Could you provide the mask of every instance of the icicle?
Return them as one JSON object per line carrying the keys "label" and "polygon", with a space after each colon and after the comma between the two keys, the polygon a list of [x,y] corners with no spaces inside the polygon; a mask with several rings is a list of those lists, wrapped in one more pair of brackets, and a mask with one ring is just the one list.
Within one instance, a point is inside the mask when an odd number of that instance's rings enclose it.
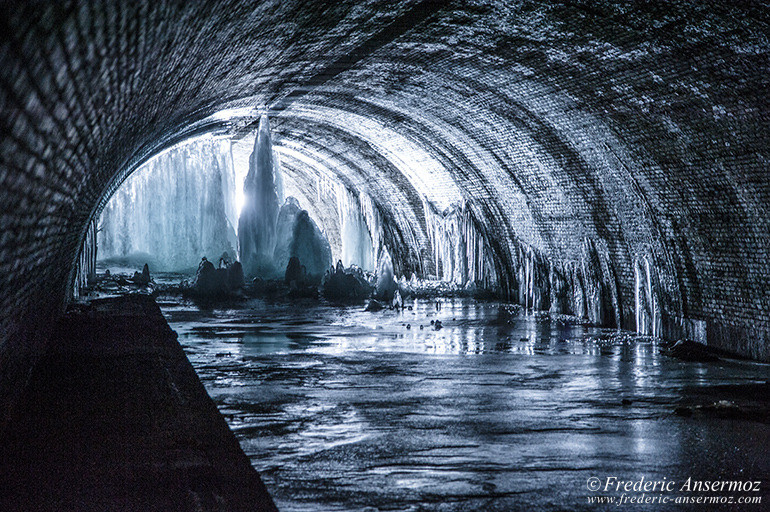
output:
{"label": "icicle", "polygon": [[338,217],[341,228],[342,252],[340,258],[345,266],[354,264],[368,271],[374,270],[376,261],[376,247],[372,241],[377,237],[372,233],[380,231],[378,220],[367,223],[367,217],[362,206],[362,202],[357,198],[345,187],[341,184],[337,184],[335,191]]}
{"label": "icicle", "polygon": [[[646,278],[646,287],[648,302],[648,309],[650,313],[650,334],[653,336],[661,336],[662,332],[662,323],[660,307],[657,290],[653,283],[653,273],[651,270],[649,258],[644,258]],[[655,276],[655,285],[657,285],[657,276]]]}
{"label": "icicle", "polygon": [[[620,328],[622,324],[619,296],[615,272],[606,249],[600,253],[597,251],[601,270],[603,293],[603,305],[606,313],[612,313],[613,322],[611,326]],[[609,325],[609,318],[604,318],[603,325]]]}
{"label": "icicle", "polygon": [[648,330],[647,303],[644,282],[644,271],[639,260],[635,260],[634,264],[635,286],[635,323],[637,333],[644,334],[648,334]]}
{"label": "icicle", "polygon": [[379,300],[391,300],[397,288],[397,284],[394,278],[394,274],[392,261],[388,249],[384,247],[381,252],[377,267],[376,278],[376,283],[374,297]]}
{"label": "icicle", "polygon": [[580,271],[572,261],[569,265],[570,284],[572,292],[571,310],[573,314],[584,319],[587,316],[585,304],[585,293]]}
{"label": "icicle", "polygon": [[551,265],[549,273],[550,295],[550,311],[555,313],[564,314],[569,313],[569,287],[564,275],[564,270],[562,266],[558,264],[556,265]]}
{"label": "icicle", "polygon": [[651,267],[648,256],[644,256],[634,261],[635,285],[635,311],[636,329],[638,333],[656,336],[662,336],[662,318],[660,304],[657,287],[657,278],[654,267]]}
{"label": "icicle", "polygon": [[97,226],[96,221],[92,219],[89,223],[85,239],[81,247],[76,268],[75,282],[73,290],[73,296],[78,297],[82,292],[95,277],[97,256]]}
{"label": "icicle", "polygon": [[586,238],[583,243],[582,271],[585,295],[585,304],[587,317],[590,322],[595,325],[602,325],[604,321],[604,306],[602,300],[602,276],[600,259],[595,246],[591,240]]}
{"label": "icicle", "polygon": [[369,195],[362,193],[358,197],[360,209],[370,234],[375,255],[375,260],[379,259],[382,246],[383,235],[382,230],[382,222],[379,211]]}
{"label": "icicle", "polygon": [[[332,254],[328,241],[306,210],[300,210],[297,214],[294,223],[292,235],[289,247],[289,256],[298,258],[300,263],[306,270],[308,276],[314,281],[320,281],[325,271],[332,266]],[[277,262],[278,268],[284,264]]]}
{"label": "icicle", "polygon": [[433,259],[435,267],[434,278],[465,287],[470,283],[479,283],[488,288],[496,285],[497,279],[490,253],[483,238],[476,228],[470,210],[465,203],[455,206],[440,214],[427,199],[422,199],[426,218],[427,234],[433,250]]}

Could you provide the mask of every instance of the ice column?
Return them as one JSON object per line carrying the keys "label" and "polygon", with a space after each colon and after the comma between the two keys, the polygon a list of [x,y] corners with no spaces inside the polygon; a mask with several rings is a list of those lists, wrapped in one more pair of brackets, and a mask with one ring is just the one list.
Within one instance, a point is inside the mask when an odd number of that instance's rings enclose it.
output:
{"label": "ice column", "polygon": [[635,260],[634,264],[635,282],[635,311],[636,329],[638,333],[656,336],[662,336],[662,318],[659,298],[658,297],[657,283],[658,279],[654,267],[651,267],[649,257],[644,256]]}
{"label": "ice column", "polygon": [[280,269],[274,268],[273,255],[276,242],[276,226],[280,205],[279,198],[280,178],[276,180],[276,171],[268,118],[264,113],[259,122],[258,134],[249,162],[249,170],[244,183],[244,205],[239,219],[238,234],[240,259],[248,276],[277,274]]}

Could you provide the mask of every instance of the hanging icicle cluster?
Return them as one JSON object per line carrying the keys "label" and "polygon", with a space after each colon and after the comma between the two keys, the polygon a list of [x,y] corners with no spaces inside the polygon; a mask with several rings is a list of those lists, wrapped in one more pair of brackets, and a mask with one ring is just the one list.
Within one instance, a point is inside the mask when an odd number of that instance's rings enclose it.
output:
{"label": "hanging icicle cluster", "polygon": [[606,251],[599,251],[592,240],[584,239],[580,261],[551,262],[543,255],[531,247],[519,246],[517,262],[516,279],[519,303],[525,307],[534,310],[548,310],[553,313],[574,315],[586,319],[594,325],[620,325],[620,308],[615,274]]}
{"label": "hanging icicle cluster", "polygon": [[548,309],[549,299],[549,262],[541,255],[530,247],[526,247],[520,246],[518,252],[518,259],[519,263],[517,275],[518,281],[518,289],[519,303],[528,309],[537,310]]}
{"label": "hanging icicle cluster", "polygon": [[436,279],[464,286],[471,283],[486,289],[491,289],[497,286],[497,276],[493,263],[492,255],[483,237],[476,227],[475,221],[470,210],[465,202],[442,213],[438,213],[430,202],[423,199],[428,235],[433,251]]}
{"label": "hanging icicle cluster", "polygon": [[336,206],[336,211],[340,228],[341,242],[340,253],[334,255],[334,260],[341,260],[345,266],[356,265],[367,271],[375,271],[382,247],[383,233],[381,215],[369,195],[363,192],[354,193],[343,184],[324,175],[318,174],[316,178],[316,198],[317,202],[332,201]]}
{"label": "hanging icicle cluster", "polygon": [[342,250],[339,258],[345,266],[355,264],[365,270],[374,271],[378,259],[381,236],[381,222],[379,214],[368,195],[361,193],[357,197],[339,182],[334,188],[334,193],[341,232]]}
{"label": "hanging icicle cluster", "polygon": [[649,256],[645,255],[635,259],[634,264],[635,286],[634,290],[635,302],[635,324],[637,333],[655,336],[663,336],[663,326],[659,294],[660,288],[660,281],[655,268],[651,265]]}
{"label": "hanging icicle cluster", "polygon": [[84,242],[81,248],[77,263],[76,270],[75,281],[73,291],[73,296],[78,297],[83,289],[85,289],[91,280],[95,279],[97,255],[97,224],[94,218],[89,223]]}

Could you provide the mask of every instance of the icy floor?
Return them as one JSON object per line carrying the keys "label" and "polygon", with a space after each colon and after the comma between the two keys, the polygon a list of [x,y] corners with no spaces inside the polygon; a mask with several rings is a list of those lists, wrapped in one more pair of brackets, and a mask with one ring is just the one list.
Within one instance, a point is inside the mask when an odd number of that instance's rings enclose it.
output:
{"label": "icy floor", "polygon": [[[314,302],[285,304],[254,300],[231,308],[202,310],[190,303],[159,302],[208,390],[227,419],[282,511],[393,510],[594,510],[586,484],[588,477],[631,479],[739,478],[770,482],[770,461],[765,455],[770,425],[758,422],[701,418],[684,418],[671,414],[678,401],[692,389],[714,384],[763,382],[770,378],[769,366],[745,362],[685,363],[661,356],[652,340],[523,315],[508,319],[495,304],[460,299],[443,301],[439,311],[432,300],[413,302],[413,311],[368,313],[360,306],[340,308]],[[442,320],[443,329],[433,330],[431,320]]]}

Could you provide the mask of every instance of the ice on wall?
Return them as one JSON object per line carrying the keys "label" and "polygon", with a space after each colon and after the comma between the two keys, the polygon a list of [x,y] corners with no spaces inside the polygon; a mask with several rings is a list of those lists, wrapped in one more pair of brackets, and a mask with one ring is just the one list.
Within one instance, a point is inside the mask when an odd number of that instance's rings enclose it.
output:
{"label": "ice on wall", "polygon": [[146,260],[155,270],[170,271],[196,268],[203,255],[216,262],[224,251],[234,255],[237,249],[236,229],[237,209],[235,202],[235,178],[229,140],[202,139],[172,149],[152,159],[130,176],[116,192],[105,207],[99,223],[98,248],[100,259],[136,257],[138,264]]}
{"label": "ice on wall", "polygon": [[616,276],[610,260],[608,248],[592,239],[584,238],[582,246],[582,253],[577,260],[550,260],[547,256],[536,249],[516,241],[516,257],[513,263],[513,289],[516,293],[511,297],[527,309],[536,310],[548,310],[552,313],[574,315],[586,320],[592,325],[620,326],[622,322]]}
{"label": "ice on wall", "polygon": [[316,178],[316,200],[320,202],[329,200],[336,204],[336,212],[340,228],[341,246],[339,254],[334,253],[334,260],[342,261],[345,266],[355,265],[367,271],[375,271],[381,246],[382,234],[382,225],[379,212],[369,195],[363,192],[354,193],[343,184],[319,174]]}
{"label": "ice on wall", "polygon": [[76,276],[73,289],[73,296],[78,297],[81,291],[87,287],[90,281],[94,279],[96,271],[97,255],[97,237],[98,229],[96,219],[90,219],[85,239],[81,248],[76,267]]}
{"label": "ice on wall", "polygon": [[636,331],[641,334],[656,336],[662,336],[662,322],[660,302],[658,288],[658,277],[655,267],[650,264],[650,258],[646,255],[634,260],[635,288],[635,315]]}
{"label": "ice on wall", "polygon": [[335,189],[338,216],[341,228],[342,252],[339,258],[345,266],[356,265],[365,270],[373,271],[377,260],[378,242],[376,245],[374,240],[379,241],[379,216],[370,199],[364,193],[356,197],[345,187],[340,184]]}
{"label": "ice on wall", "polygon": [[280,180],[277,187],[275,177],[278,173],[276,169],[268,119],[265,113],[260,119],[257,138],[249,162],[249,170],[243,186],[244,202],[241,212],[238,226],[239,256],[247,276],[275,276],[280,270],[276,265],[273,258],[276,241],[276,227],[280,206],[278,189],[282,187]]}
{"label": "ice on wall", "polygon": [[439,214],[430,201],[424,200],[424,208],[429,239],[433,250],[433,259],[436,269],[435,278],[463,286],[472,283],[491,289],[498,283],[491,254],[482,235],[477,230],[469,209],[465,203],[453,206]]}

